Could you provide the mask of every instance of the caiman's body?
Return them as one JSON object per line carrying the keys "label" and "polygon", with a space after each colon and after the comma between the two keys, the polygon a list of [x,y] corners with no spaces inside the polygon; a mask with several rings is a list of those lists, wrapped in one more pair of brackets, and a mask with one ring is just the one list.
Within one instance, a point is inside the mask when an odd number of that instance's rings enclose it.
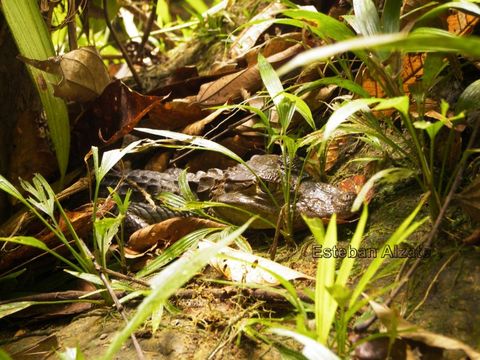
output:
{"label": "caiman's body", "polygon": [[[258,214],[267,221],[260,220],[254,223],[254,228],[265,228],[274,227],[285,201],[283,187],[286,177],[284,168],[281,159],[278,155],[255,155],[247,163],[248,167],[241,164],[226,170],[212,169],[206,172],[187,173],[187,179],[191,188],[201,200],[208,200],[222,203],[245,210],[241,211],[228,207],[216,207],[215,212],[222,218],[236,224],[240,224],[247,220],[253,214]],[[295,228],[300,228],[304,225],[301,215],[318,218],[327,219],[335,212],[340,219],[348,219],[352,215],[350,211],[355,195],[342,191],[331,185],[314,181],[305,176],[299,181],[298,169],[294,166],[291,172],[289,189],[291,208],[294,212],[293,223]],[[134,170],[124,175],[124,182],[118,191],[123,194],[128,187],[133,188],[132,203],[129,210],[129,222],[138,223],[136,227],[160,221],[171,215],[164,207],[158,206],[154,207],[146,199],[149,195],[153,198],[160,193],[165,192],[179,193],[178,179],[181,173],[181,169],[171,169],[163,173],[144,170]],[[114,187],[118,181],[118,176],[110,176],[106,181],[106,185]]]}

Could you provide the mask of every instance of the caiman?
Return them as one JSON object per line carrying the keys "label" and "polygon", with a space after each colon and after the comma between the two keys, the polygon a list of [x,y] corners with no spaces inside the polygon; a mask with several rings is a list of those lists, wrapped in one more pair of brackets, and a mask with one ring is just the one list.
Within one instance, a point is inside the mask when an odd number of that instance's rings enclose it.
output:
{"label": "caiman", "polygon": [[[234,224],[242,224],[253,214],[260,215],[264,220],[258,220],[251,226],[256,229],[275,227],[277,221],[285,202],[282,182],[286,181],[286,171],[280,155],[255,155],[245,164],[239,164],[225,170],[211,169],[206,172],[187,173],[186,178],[190,187],[200,200],[207,200],[229,205],[225,207],[214,207],[217,216]],[[126,216],[127,227],[132,230],[177,215],[154,199],[162,192],[180,193],[178,178],[183,170],[175,168],[162,172],[143,170],[132,170],[122,174],[116,173],[108,175],[103,185],[113,188],[117,185],[117,192],[123,196],[130,187],[133,191],[130,206]],[[293,227],[297,229],[306,227],[301,216],[328,219],[335,213],[341,221],[352,217],[351,209],[355,194],[343,191],[332,185],[315,181],[306,175],[300,176],[300,164],[294,164],[291,169],[289,190],[293,215]],[[118,185],[120,177],[123,181]]]}

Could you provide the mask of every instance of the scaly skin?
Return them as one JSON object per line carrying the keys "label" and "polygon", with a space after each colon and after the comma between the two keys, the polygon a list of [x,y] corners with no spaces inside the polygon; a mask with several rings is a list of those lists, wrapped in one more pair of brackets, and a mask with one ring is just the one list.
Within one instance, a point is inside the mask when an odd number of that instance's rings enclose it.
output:
{"label": "scaly skin", "polygon": [[[209,200],[233,206],[245,211],[236,210],[229,207],[216,207],[215,212],[222,218],[236,224],[240,224],[247,220],[252,214],[257,214],[266,220],[255,221],[252,228],[269,228],[275,226],[281,209],[284,205],[284,198],[282,181],[285,177],[285,171],[281,159],[278,155],[256,155],[246,162],[247,166],[240,164],[223,171],[216,169],[212,169],[207,172],[187,173],[187,179],[193,191],[203,200]],[[317,218],[328,219],[335,213],[340,220],[345,220],[352,216],[350,209],[356,194],[345,192],[331,185],[314,181],[305,176],[299,182],[298,167],[293,165],[289,187],[291,208],[294,212],[293,221],[294,228],[301,228],[306,227],[300,215]],[[133,191],[132,201],[145,201],[149,195],[153,198],[161,192],[170,192],[179,193],[178,180],[181,169],[171,169],[164,173],[142,170],[133,170],[125,175],[126,182],[117,190],[122,195],[129,186]],[[119,176],[110,176],[105,185],[114,187]],[[149,209],[144,204],[143,209]]]}

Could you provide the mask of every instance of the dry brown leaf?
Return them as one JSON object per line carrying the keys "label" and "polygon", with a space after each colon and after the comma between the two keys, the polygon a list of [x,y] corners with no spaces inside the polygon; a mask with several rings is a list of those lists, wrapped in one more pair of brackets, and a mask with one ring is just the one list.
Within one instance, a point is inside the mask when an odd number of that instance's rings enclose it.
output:
{"label": "dry brown leaf", "polygon": [[472,15],[457,11],[453,11],[447,18],[447,25],[448,31],[457,35],[467,35],[472,33],[475,27],[479,21],[479,16]]}
{"label": "dry brown leaf", "polygon": [[207,116],[209,112],[201,108],[195,101],[195,96],[182,99],[178,99],[168,102],[155,104],[149,114],[149,123],[152,127],[165,130],[178,130],[183,128]]}
{"label": "dry brown leaf", "polygon": [[[402,67],[400,76],[403,84],[403,89],[406,94],[410,93],[410,88],[423,74],[423,63],[424,65],[425,54],[408,54],[403,57],[402,63]],[[360,80],[362,86],[371,96],[381,98],[385,96],[385,94],[379,83],[375,81],[367,69],[365,68],[361,75]]]}
{"label": "dry brown leaf", "polygon": [[303,41],[303,34],[300,32],[293,32],[280,35],[267,40],[265,43],[260,45],[253,48],[244,55],[244,57],[248,66],[252,66],[257,63],[258,55],[261,52],[263,56],[268,58],[273,55],[281,52],[287,49],[296,43]]}
{"label": "dry brown leaf", "polygon": [[387,329],[395,331],[399,337],[420,342],[429,346],[449,350],[462,350],[471,360],[480,360],[480,353],[469,346],[457,340],[425,330],[403,319],[393,311],[384,305],[371,301],[370,300],[370,305],[381,322]]}
{"label": "dry brown leaf", "polygon": [[225,225],[211,220],[194,217],[175,217],[156,224],[154,224],[139,230],[130,236],[127,246],[130,253],[143,253],[147,250],[158,246],[161,250],[166,248],[184,236],[198,229],[210,227],[224,227]]}
{"label": "dry brown leaf", "polygon": [[94,46],[87,46],[69,52],[61,56],[53,57],[46,60],[34,60],[21,57],[24,62],[41,70],[61,76],[61,82],[53,85],[54,91],[54,95],[72,101],[85,102],[93,100],[101,94],[110,81],[109,75],[101,57]]}
{"label": "dry brown leaf", "polygon": [[188,135],[202,135],[204,132],[205,126],[212,122],[213,121],[220,115],[225,111],[222,109],[217,109],[206,117],[191,124],[186,126],[181,132]]}
{"label": "dry brown leaf", "polygon": [[[240,71],[236,73],[227,75],[215,81],[202,85],[197,96],[197,102],[204,106],[210,106],[221,105],[229,101],[239,100],[242,96],[242,91],[246,90],[250,93],[257,91],[261,86],[261,79],[257,64],[246,69]],[[303,44],[296,44],[281,52],[267,58],[273,67],[277,67],[297,54],[303,49]]]}

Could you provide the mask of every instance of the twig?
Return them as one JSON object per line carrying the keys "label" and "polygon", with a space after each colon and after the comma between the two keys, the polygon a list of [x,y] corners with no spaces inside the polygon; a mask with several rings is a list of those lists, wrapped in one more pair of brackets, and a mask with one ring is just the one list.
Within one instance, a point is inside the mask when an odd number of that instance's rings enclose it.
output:
{"label": "twig", "polygon": [[[434,224],[430,232],[424,242],[424,249],[430,248],[434,238],[438,231],[442,222],[443,218],[457,189],[460,184],[464,170],[466,161],[468,157],[468,153],[473,146],[479,129],[480,123],[477,118],[473,130],[466,148],[464,154],[466,154],[459,164],[459,169],[456,175],[449,192],[442,206]],[[421,263],[422,259],[420,256],[415,261],[400,282],[400,283],[392,292],[385,302],[385,306],[389,306],[395,297],[397,296]],[[373,317],[363,323],[360,324],[355,327],[355,332],[365,332],[376,320],[377,318],[375,314]]]}
{"label": "twig", "polygon": [[68,32],[69,50],[72,51],[77,49],[78,48],[77,37],[76,29],[75,12],[76,12],[75,7],[75,0],[68,0],[68,16],[71,16],[70,20],[69,18],[67,24]]}
{"label": "twig", "polygon": [[158,1],[157,0],[153,0],[153,4],[152,8],[151,13],[148,19],[139,48],[139,55],[143,60],[145,46],[148,40],[148,38],[152,29],[157,10],[157,5]]}
{"label": "twig", "polygon": [[127,64],[138,87],[142,90],[143,86],[141,81],[128,54],[125,48],[119,39],[109,19],[108,11],[107,6],[107,0],[103,0],[103,10],[105,21],[109,30],[115,42],[119,48]]}
{"label": "twig", "polygon": [[133,282],[141,285],[146,287],[150,287],[150,285],[148,282],[138,279],[134,277],[130,276],[111,270],[107,268],[102,268],[102,271],[117,278]]}
{"label": "twig", "polygon": [[[94,260],[95,267],[98,273],[100,278],[105,286],[117,309],[117,310],[121,315],[124,321],[128,324],[128,318],[124,310],[123,305],[119,302],[118,298],[110,285],[109,281],[105,275],[104,269]],[[135,349],[137,354],[137,358],[141,360],[145,359],[143,352],[134,333],[133,332],[130,336]]]}

